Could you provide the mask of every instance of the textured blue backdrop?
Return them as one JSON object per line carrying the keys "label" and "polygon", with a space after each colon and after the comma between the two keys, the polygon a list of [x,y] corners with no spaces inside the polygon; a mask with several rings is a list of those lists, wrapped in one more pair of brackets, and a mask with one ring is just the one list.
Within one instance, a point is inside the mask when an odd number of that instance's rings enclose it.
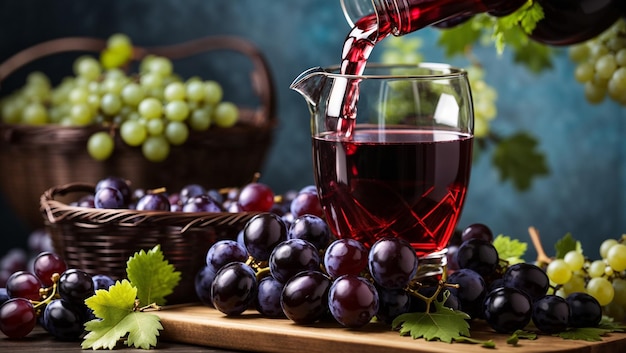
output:
{"label": "textured blue backdrop", "polygon": [[[497,89],[499,115],[491,128],[505,134],[524,128],[540,140],[540,147],[546,154],[552,174],[536,181],[528,192],[518,193],[509,183],[500,183],[498,172],[490,166],[489,158],[482,158],[475,163],[466,207],[459,226],[482,221],[497,232],[527,240],[527,226],[534,225],[541,231],[546,243],[552,243],[567,232],[582,240],[591,257],[597,256],[597,247],[603,238],[616,237],[626,231],[626,188],[625,132],[626,109],[612,103],[591,106],[584,100],[582,87],[573,80],[573,67],[564,51],[556,58],[554,70],[539,76],[531,75],[523,68],[515,65],[507,54],[500,57],[491,50],[479,50],[478,55],[487,68],[487,81]],[[309,67],[330,65],[338,62],[343,40],[349,28],[342,15],[339,0],[262,1],[256,0],[190,0],[70,1],[0,0],[0,61],[21,49],[47,39],[75,35],[107,36],[115,32],[127,33],[140,45],[168,44],[213,34],[231,34],[243,36],[257,44],[266,55],[273,70],[277,89],[280,124],[271,154],[263,171],[263,180],[280,192],[312,183],[308,112],[303,100],[287,87],[298,74]],[[0,233],[4,246],[24,243],[24,227],[14,221],[10,210],[0,206]],[[416,34],[424,40],[423,53],[427,61],[448,61],[436,45],[437,31],[428,29]],[[533,259],[532,249],[527,259]],[[229,95],[238,94],[234,89]]]}

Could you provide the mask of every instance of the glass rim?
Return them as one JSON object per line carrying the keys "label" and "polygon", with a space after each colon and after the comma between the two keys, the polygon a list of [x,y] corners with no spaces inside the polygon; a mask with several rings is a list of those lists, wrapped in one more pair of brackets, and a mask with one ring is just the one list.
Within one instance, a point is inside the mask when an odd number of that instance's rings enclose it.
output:
{"label": "glass rim", "polygon": [[[424,80],[443,79],[464,78],[468,75],[467,70],[449,64],[432,62],[423,62],[415,64],[396,64],[374,63],[368,63],[363,74],[359,75],[349,74],[343,74],[339,73],[340,65],[335,65],[321,68],[327,76],[335,78],[358,79],[401,79]],[[429,71],[422,73],[396,74],[392,73],[392,69],[423,69]],[[369,73],[368,71],[381,69],[388,70],[388,74],[376,73]]]}

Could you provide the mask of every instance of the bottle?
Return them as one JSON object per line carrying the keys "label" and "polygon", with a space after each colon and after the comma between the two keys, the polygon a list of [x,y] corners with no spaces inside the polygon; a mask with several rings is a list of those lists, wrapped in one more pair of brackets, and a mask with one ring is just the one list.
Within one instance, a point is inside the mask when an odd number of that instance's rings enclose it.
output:
{"label": "bottle", "polygon": [[[346,20],[354,27],[377,22],[377,41],[390,34],[400,36],[428,26],[448,27],[460,24],[478,13],[488,13],[494,16],[507,16],[525,4],[528,0],[341,0],[341,4]],[[624,6],[618,2],[624,0],[534,0],[544,8],[545,17],[539,21],[535,30],[531,33],[530,38],[551,45],[569,45],[592,38],[608,28],[624,13],[618,6]]]}

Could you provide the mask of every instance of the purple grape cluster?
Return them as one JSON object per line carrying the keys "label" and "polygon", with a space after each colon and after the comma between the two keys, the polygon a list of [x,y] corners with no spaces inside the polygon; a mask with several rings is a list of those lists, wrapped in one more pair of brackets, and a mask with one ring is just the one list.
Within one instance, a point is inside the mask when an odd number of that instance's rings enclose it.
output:
{"label": "purple grape cluster", "polygon": [[0,316],[0,331],[10,338],[20,338],[29,334],[38,322],[47,331],[59,340],[78,340],[84,333],[84,323],[94,318],[93,313],[84,303],[85,299],[95,294],[95,290],[112,284],[113,280],[109,277],[104,275],[92,276],[83,271],[68,267],[63,259],[53,252],[45,251],[37,255],[32,262],[31,270],[20,270],[12,273],[6,282],[1,295]]}
{"label": "purple grape cluster", "polygon": [[499,263],[499,256],[493,244],[493,236],[491,230],[483,224],[472,224],[461,232],[461,245],[455,246],[451,260],[454,271],[448,276],[447,283],[459,285],[450,289],[459,301],[459,307],[473,319],[484,319],[496,332],[509,333],[525,328],[531,321],[539,331],[551,334],[560,332],[570,327],[593,327],[598,325],[602,316],[601,306],[593,297],[585,293],[572,293],[566,299],[553,294],[549,294],[550,282],[544,270],[534,264],[520,263],[504,266]]}

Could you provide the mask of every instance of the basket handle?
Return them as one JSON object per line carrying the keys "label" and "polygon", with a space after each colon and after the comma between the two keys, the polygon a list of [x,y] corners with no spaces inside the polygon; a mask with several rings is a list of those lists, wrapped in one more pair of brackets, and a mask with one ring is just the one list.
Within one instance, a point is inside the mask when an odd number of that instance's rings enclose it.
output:
{"label": "basket handle", "polygon": [[[177,44],[165,46],[151,47],[134,46],[132,60],[140,60],[150,54],[162,56],[172,59],[179,59],[209,51],[218,50],[232,50],[246,55],[253,63],[254,69],[251,73],[252,87],[256,95],[260,98],[261,106],[261,114],[257,114],[256,120],[267,119],[274,122],[276,110],[275,89],[270,68],[265,57],[252,42],[237,36],[208,36]],[[4,79],[21,67],[35,60],[54,54],[75,51],[90,51],[99,52],[106,48],[106,40],[88,37],[65,37],[46,41],[27,48],[15,54],[0,64],[0,85]],[[258,125],[259,121],[253,121]]]}

